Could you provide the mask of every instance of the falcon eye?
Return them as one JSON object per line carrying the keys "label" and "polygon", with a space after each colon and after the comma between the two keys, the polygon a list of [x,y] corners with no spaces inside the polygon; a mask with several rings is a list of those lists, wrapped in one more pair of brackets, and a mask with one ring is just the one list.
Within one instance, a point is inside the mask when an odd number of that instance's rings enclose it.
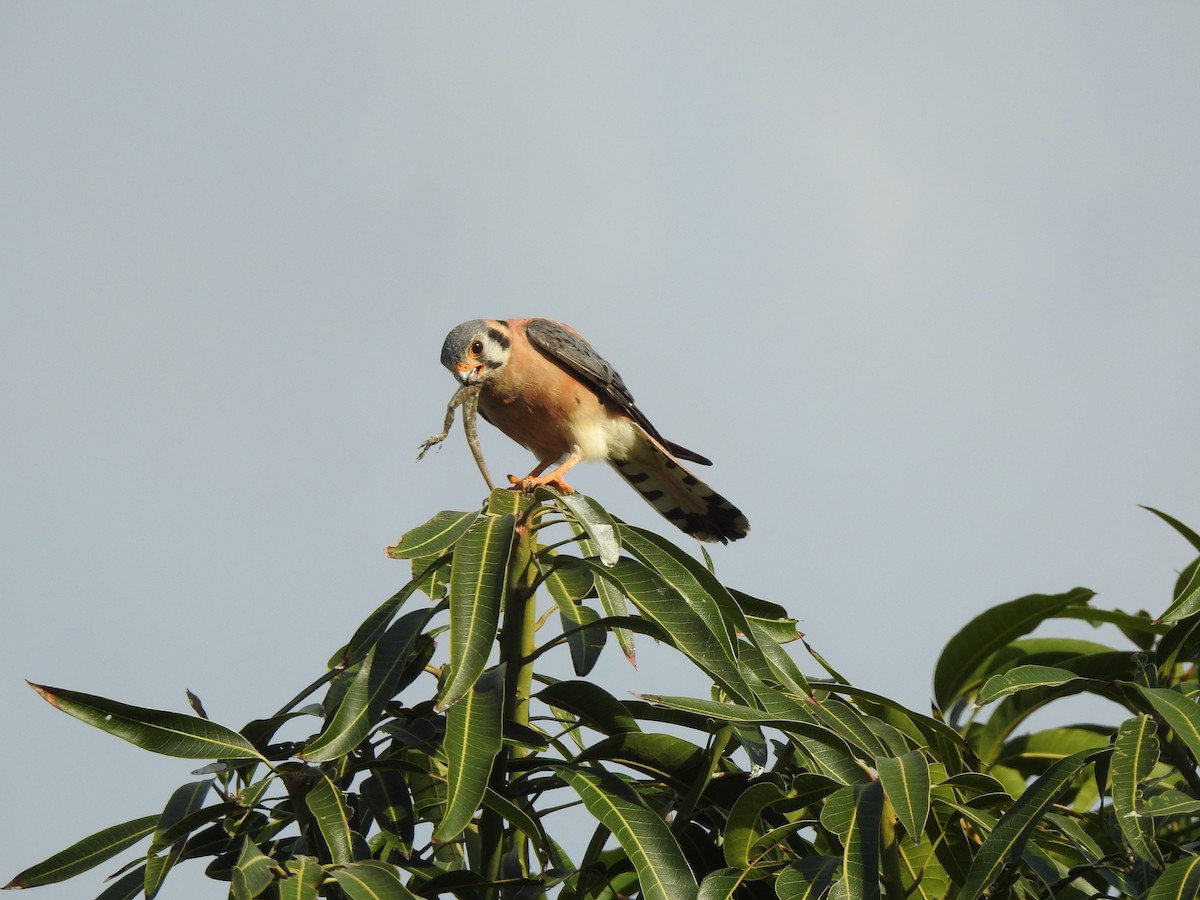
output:
{"label": "falcon eye", "polygon": [[483,352],[484,347],[482,341],[478,340],[474,340],[469,347],[469,353],[472,358],[479,357]]}

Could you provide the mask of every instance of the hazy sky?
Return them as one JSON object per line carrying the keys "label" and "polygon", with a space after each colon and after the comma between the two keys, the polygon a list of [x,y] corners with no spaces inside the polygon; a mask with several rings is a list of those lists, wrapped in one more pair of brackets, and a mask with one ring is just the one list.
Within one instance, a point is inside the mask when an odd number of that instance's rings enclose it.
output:
{"label": "hazy sky", "polygon": [[[615,365],[659,430],[717,462],[705,476],[750,516],[752,535],[713,554],[727,583],[788,606],[814,646],[856,683],[927,710],[936,653],[973,614],[1013,596],[1090,586],[1104,607],[1163,609],[1190,548],[1137,504],[1157,505],[1200,528],[1196,367],[1200,312],[1200,5],[1179,3],[901,5],[769,4],[39,3],[0,4],[0,381],[3,385],[0,706],[4,711],[3,879],[98,828],[157,811],[196,764],[152,756],[53,711],[24,686],[23,678],[179,711],[188,687],[231,727],[275,709],[317,674],[362,618],[409,577],[382,549],[440,509],[472,509],[485,493],[458,431],[442,452],[414,461],[456,387],[437,359],[446,331],[467,318],[543,315],[569,322]],[[706,693],[673,659],[644,640],[636,672],[611,647],[595,677],[613,692]],[[667,533],[670,527],[602,465],[572,478],[616,514]],[[528,471],[529,455],[484,425],[483,442],[493,473]],[[191,862],[170,878],[171,900],[222,896]],[[99,894],[99,872],[37,895],[50,900]]]}

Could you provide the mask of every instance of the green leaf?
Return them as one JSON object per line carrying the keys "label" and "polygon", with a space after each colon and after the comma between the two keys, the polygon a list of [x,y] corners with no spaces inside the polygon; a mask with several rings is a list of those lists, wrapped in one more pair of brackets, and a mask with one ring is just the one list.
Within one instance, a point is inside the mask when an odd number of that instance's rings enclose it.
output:
{"label": "green leaf", "polygon": [[1057,617],[1066,620],[1079,620],[1097,626],[1108,624],[1114,625],[1127,637],[1138,645],[1139,649],[1148,650],[1153,646],[1154,638],[1165,630],[1165,626],[1155,622],[1145,611],[1133,614],[1118,610],[1111,610],[1087,606],[1065,608]]}
{"label": "green leaf", "polygon": [[1200,535],[1196,532],[1181,522],[1169,515],[1157,509],[1147,506],[1141,507],[1154,514],[1167,523],[1182,536],[1198,551],[1200,551]]}
{"label": "green leaf", "polygon": [[575,674],[582,677],[588,675],[596,664],[605,645],[607,633],[603,627],[598,627],[601,620],[600,614],[590,607],[579,605],[559,605],[561,626],[565,634],[570,653]]}
{"label": "green leaf", "polygon": [[[885,854],[895,852],[901,868],[903,884],[907,892],[906,896],[915,900],[941,900],[951,894],[951,878],[937,855],[945,836],[941,833],[930,834],[931,839],[918,844],[910,840],[896,839],[892,845],[884,850]],[[935,824],[935,833],[940,831]]]}
{"label": "green leaf", "polygon": [[598,622],[601,617],[595,610],[579,602],[594,591],[594,580],[590,568],[576,557],[544,552],[538,555],[538,564],[544,576],[544,582],[559,610],[563,630],[566,635],[576,676],[585,676],[592,670],[603,649],[607,635],[606,630],[588,627]]}
{"label": "green leaf", "polygon": [[77,842],[64,850],[21,872],[6,885],[4,889],[30,888],[63,881],[88,870],[120,853],[154,831],[161,816],[156,814],[129,821],[103,829]]}
{"label": "green leaf", "polygon": [[462,700],[446,711],[446,731],[443,746],[448,761],[447,784],[449,795],[445,813],[434,834],[434,840],[445,842],[457,838],[470,823],[484,796],[494,761],[502,746],[504,664],[478,678],[473,687]]}
{"label": "green leaf", "polygon": [[317,900],[320,886],[324,879],[324,869],[316,858],[309,856],[299,856],[286,860],[283,865],[290,877],[278,879],[277,888],[279,900]]}
{"label": "green leaf", "polygon": [[534,495],[528,495],[511,488],[493,488],[488,496],[485,508],[486,513],[492,516],[501,516],[510,515],[517,517],[526,514],[541,503],[543,499],[550,499],[558,496],[547,488],[539,488]]}
{"label": "green leaf", "polygon": [[413,559],[419,557],[435,557],[452,548],[467,531],[479,516],[478,511],[465,512],[441,511],[426,523],[405,533],[395,545],[387,548],[387,556],[396,559]]}
{"label": "green leaf", "polygon": [[[144,893],[147,900],[154,900],[169,872],[180,858],[184,846],[183,839],[189,831],[167,838],[177,829],[181,822],[190,822],[201,809],[213,785],[213,778],[184,785],[174,791],[161,816],[147,855],[144,883]],[[154,855],[169,845],[172,849],[164,855]],[[206,816],[200,816],[201,820],[212,821]]]}
{"label": "green leaf", "polygon": [[819,820],[823,828],[831,832],[844,842],[849,833],[854,813],[855,799],[856,795],[852,789],[853,785],[844,785],[829,795],[819,809]]}
{"label": "green leaf", "polygon": [[1057,595],[1031,595],[997,605],[974,618],[948,642],[937,662],[934,678],[935,699],[941,708],[946,709],[959,697],[972,689],[987,673],[986,668],[990,657],[1014,639],[1030,632],[1042,622],[1070,606],[1085,604],[1095,593],[1089,590],[1077,588],[1069,592]]}
{"label": "green leaf", "polygon": [[182,841],[179,846],[172,848],[167,854],[147,856],[145,864],[142,890],[143,896],[149,900],[154,900],[170,870],[179,859],[182,848]]}
{"label": "green leaf", "polygon": [[450,559],[449,554],[433,561],[395,594],[378,606],[364,622],[360,625],[342,653],[341,662],[346,668],[362,659],[366,654],[382,637],[392,619],[407,600],[419,587],[427,583],[429,577]]}
{"label": "green leaf", "polygon": [[678,593],[655,572],[634,560],[623,558],[609,569],[590,563],[598,580],[605,579],[618,584],[627,597],[635,604],[642,615],[659,626],[675,648],[690,658],[728,694],[752,704],[754,695],[741,673],[731,652],[727,652],[721,640],[725,637],[721,623],[716,624],[718,634],[710,630],[709,623],[698,615],[691,605],[682,601]]}
{"label": "green leaf", "polygon": [[411,849],[415,827],[412,802],[407,781],[401,772],[389,768],[379,767],[371,770],[373,775],[362,782],[360,789],[363,799],[379,826],[393,841],[397,841],[407,851]]}
{"label": "green leaf", "polygon": [[[751,596],[737,589],[726,588],[748,620],[755,619],[768,626],[772,624],[778,625],[789,624],[794,629],[796,621],[783,605]],[[788,640],[795,640],[794,636],[790,636]]]}
{"label": "green leaf", "polygon": [[811,713],[815,720],[841,736],[849,743],[866,759],[889,755],[889,749],[873,731],[865,719],[847,703],[836,697],[827,697],[817,703],[800,705],[791,697],[785,697],[782,704],[764,703],[769,712]]}
{"label": "green leaf", "polygon": [[547,686],[538,692],[538,699],[549,706],[567,711],[578,717],[587,727],[606,735],[640,731],[636,718],[630,713],[628,707],[598,685],[588,681],[572,680],[557,682]]}
{"label": "green leaf", "polygon": [[737,889],[746,882],[746,871],[742,869],[719,869],[708,873],[700,884],[700,900],[732,900],[737,894]]}
{"label": "green leaf", "polygon": [[774,645],[780,645],[796,641],[801,637],[797,627],[798,623],[796,619],[789,618],[781,619],[764,619],[747,615],[746,619],[755,643],[765,642]]}
{"label": "green leaf", "polygon": [[957,900],[977,900],[988,886],[998,877],[1002,869],[1019,858],[1030,835],[1057,798],[1067,787],[1082,767],[1106,751],[1093,749],[1081,751],[1056,762],[1041,776],[1031,783],[996,824],[977,852]]}
{"label": "green leaf", "polygon": [[515,518],[510,515],[479,518],[459,542],[452,562],[450,582],[450,676],[438,704],[438,710],[447,709],[464,696],[484,670],[498,631],[500,613],[506,590],[508,562],[515,528]]}
{"label": "green leaf", "polygon": [[780,874],[776,883],[776,892],[779,900],[818,900],[825,895],[841,862],[841,858],[829,856],[813,856],[798,861]]}
{"label": "green leaf", "polygon": [[577,792],[590,814],[612,833],[633,864],[639,879],[642,896],[648,900],[694,900],[698,894],[698,885],[674,836],[660,817],[649,809],[633,789],[612,775],[592,770],[575,769],[563,763],[554,767],[566,783]]}
{"label": "green leaf", "polygon": [[142,865],[128,872],[115,881],[110,881],[108,886],[101,894],[97,896],[96,900],[133,900],[144,895],[144,882],[146,866]]}
{"label": "green leaf", "polygon": [[1181,597],[1189,593],[1198,578],[1200,578],[1200,557],[1197,557],[1181,570],[1179,572],[1174,587],[1173,596],[1177,598]]}
{"label": "green leaf", "polygon": [[327,775],[321,774],[315,779],[306,796],[306,805],[314,817],[330,853],[330,858],[337,864],[346,864],[353,861],[352,835],[341,794]]}
{"label": "green leaf", "polygon": [[30,683],[30,686],[53,706],[84,722],[151,752],[173,757],[198,759],[262,758],[253,745],[237,732],[211,721],[193,716],[128,705],[96,696]]}
{"label": "green leaf", "polygon": [[[818,722],[797,703],[793,702],[789,712],[780,708],[765,712],[731,702],[708,701],[696,698],[647,695],[643,698],[648,702],[706,717],[714,721],[745,725],[773,726],[791,735],[821,762],[831,775],[846,784],[855,783],[866,779],[867,775],[855,761],[855,753],[844,737],[825,725]],[[790,699],[779,694],[781,700]]]}
{"label": "green leaf", "polygon": [[236,798],[236,803],[243,808],[250,809],[257,805],[268,788],[274,781],[276,776],[272,773],[257,781],[249,784],[237,791]]}
{"label": "green leaf", "polygon": [[769,758],[769,748],[765,737],[761,728],[757,726],[731,725],[732,732],[746,754],[750,765],[750,774],[752,778],[758,777],[766,768]]}
{"label": "green leaf", "polygon": [[[595,586],[598,598],[605,615],[610,618],[628,617],[631,611],[629,601],[617,585],[603,578],[595,579]],[[624,655],[629,662],[636,665],[636,650],[632,631],[627,628],[613,628],[612,631]]]}
{"label": "green leaf", "polygon": [[[418,822],[439,820],[443,816],[446,797],[445,774],[445,765],[434,756],[438,753],[438,748],[433,746],[418,746],[404,752],[403,758],[406,763],[407,776],[414,813]],[[437,735],[437,739],[439,746],[441,735]]]}
{"label": "green leaf", "polygon": [[812,694],[811,684],[779,641],[769,630],[762,627],[762,619],[748,619],[755,641],[740,640],[738,647],[739,663],[753,673],[754,677],[747,677],[747,681],[755,681],[756,695],[763,681],[774,681],[774,690],[783,690],[796,699],[808,699]]}
{"label": "green leaf", "polygon": [[970,753],[970,746],[959,733],[941,721],[914,712],[895,701],[873,692],[847,684],[826,682],[813,685],[814,689],[838,695],[846,695],[854,700],[857,707],[869,711],[876,717],[893,725],[912,737],[916,743],[928,744],[938,749],[938,756],[947,764],[960,755]]}
{"label": "green leaf", "polygon": [[1149,777],[1159,758],[1159,745],[1156,734],[1157,726],[1150,715],[1139,715],[1125,721],[1120,726],[1115,740],[1111,768],[1113,809],[1121,832],[1130,849],[1141,859],[1161,867],[1162,857],[1153,838],[1153,826],[1149,821],[1137,818],[1137,810],[1141,797],[1141,786]]}
{"label": "green leaf", "polygon": [[588,538],[590,545],[596,552],[603,565],[610,566],[615,564],[620,555],[622,541],[615,522],[607,512],[593,499],[577,492],[569,495],[555,495],[555,501],[569,511]]}
{"label": "green leaf", "polygon": [[843,840],[843,881],[848,896],[857,900],[876,900],[880,897],[879,870],[880,856],[879,852],[880,832],[884,794],[881,785],[876,781],[844,788],[853,792],[854,799],[853,812],[847,833]]}
{"label": "green leaf", "polygon": [[718,640],[724,653],[731,659],[736,658],[734,643],[738,634],[751,635],[751,629],[740,606],[725,587],[701,564],[674,543],[653,532],[623,524],[621,531],[622,542],[625,548],[647,567],[654,571],[686,601]]}
{"label": "green leaf", "polygon": [[[1127,652],[1117,653],[1102,646],[1073,641],[1043,641],[1039,639],[1025,639],[1009,646],[1030,650],[1022,659],[1049,663],[1072,672],[1081,677],[1055,687],[1032,688],[1002,699],[995,705],[985,723],[972,722],[968,730],[969,739],[979,757],[989,764],[994,763],[1004,750],[1004,744],[1029,716],[1053,701],[1071,694],[1089,691],[1107,699],[1111,694],[1111,682],[1133,676],[1134,655]],[[1079,653],[1071,653],[1072,647],[1079,647]]]}
{"label": "green leaf", "polygon": [[1190,855],[1170,863],[1145,896],[1145,900],[1192,900],[1200,895],[1200,857]]}
{"label": "green leaf", "polygon": [[1194,656],[1200,643],[1200,616],[1191,616],[1171,625],[1159,642],[1154,654],[1159,672],[1165,680],[1172,678],[1177,664],[1181,658],[1185,660]]}
{"label": "green leaf", "polygon": [[536,555],[536,560],[544,579],[544,584],[557,604],[562,605],[569,604],[573,606],[589,596],[594,595],[595,588],[594,579],[590,568],[578,557],[554,552],[543,548]]}
{"label": "green leaf", "polygon": [[405,670],[415,644],[431,615],[432,609],[422,609],[407,614],[394,623],[371,649],[359,669],[326,729],[303,749],[298,757],[315,762],[325,762],[345,755],[362,743],[376,723],[387,701],[396,693],[398,680]]}
{"label": "green leaf", "polygon": [[401,883],[397,867],[379,860],[363,860],[334,868],[331,873],[349,900],[417,900],[416,896]]}
{"label": "green leaf", "polygon": [[244,836],[238,858],[232,871],[231,893],[236,900],[252,900],[260,895],[274,880],[275,863],[260,850],[249,837]]}
{"label": "green leaf", "polygon": [[1026,778],[1043,773],[1050,764],[1080,751],[1107,748],[1111,742],[1111,729],[1094,726],[1081,725],[1061,728],[1047,728],[1012,738],[1005,746],[993,765],[995,774],[999,775],[999,770],[1009,766],[1020,774],[1019,783],[1013,786],[1012,793],[1016,797]]}
{"label": "green leaf", "polygon": [[570,868],[569,862],[563,857],[558,846],[544,830],[540,817],[537,813],[532,814],[524,807],[489,788],[485,793],[482,805],[503,818],[514,828],[522,832],[533,841],[535,847],[540,848],[550,860],[552,865],[557,868]]}
{"label": "green leaf", "polygon": [[879,757],[875,763],[880,781],[902,824],[914,841],[919,841],[929,813],[931,797],[931,784],[929,764],[923,752],[919,750],[913,750],[896,757]]}
{"label": "green leaf", "polygon": [[1146,798],[1139,806],[1135,815],[1146,817],[1187,814],[1200,809],[1200,801],[1180,791],[1170,789],[1166,789]]}
{"label": "green leaf", "polygon": [[214,780],[208,779],[203,781],[193,782],[184,785],[174,791],[159,819],[150,848],[151,854],[173,842],[184,835],[177,835],[173,838],[164,840],[164,835],[181,821],[200,810],[212,787]]}
{"label": "green leaf", "polygon": [[[311,703],[299,709],[276,714],[266,718],[252,720],[240,729],[240,733],[256,747],[263,748],[267,746],[278,731],[285,723],[301,716],[311,716],[318,717],[323,716],[323,709],[321,703]],[[328,680],[334,677],[328,670],[323,680]],[[311,690],[315,690],[321,685],[315,684]],[[309,696],[310,690],[303,696]],[[296,702],[304,698],[298,698]]]}
{"label": "green leaf", "polygon": [[[147,853],[156,853],[180,840],[187,837],[193,832],[208,824],[219,821],[232,814],[237,818],[245,812],[245,805],[235,801],[227,801],[199,809],[166,828],[159,828]],[[273,781],[273,777],[264,780]]]}
{"label": "green leaf", "polygon": [[[1200,610],[1200,557],[1191,563],[1181,574],[1177,586],[1175,599],[1160,618],[1161,621],[1172,622],[1186,618]],[[1168,524],[1190,543],[1192,547],[1200,551],[1200,534],[1166,513],[1148,506],[1142,506]]]}
{"label": "green leaf", "polygon": [[981,772],[965,772],[936,782],[934,789],[952,789],[956,795],[961,792],[974,797],[990,794],[1007,794],[1003,785],[995,776]]}
{"label": "green leaf", "polygon": [[1062,668],[1039,665],[1019,665],[1009,671],[990,677],[980,691],[976,704],[983,705],[1001,697],[1037,687],[1055,687],[1076,680],[1078,676],[1074,673]]}
{"label": "green leaf", "polygon": [[698,780],[707,776],[708,759],[703,749],[690,741],[671,735],[659,733],[627,732],[605,738],[584,749],[574,758],[576,763],[598,760],[619,764],[645,773],[660,781],[670,784],[680,791],[685,791]]}
{"label": "green leaf", "polygon": [[1160,618],[1163,622],[1175,622],[1188,617],[1200,611],[1200,566],[1196,566],[1193,570],[1190,578],[1179,592],[1176,598]]}
{"label": "green leaf", "polygon": [[800,723],[808,725],[815,725],[817,729],[829,733],[836,741],[839,746],[845,746],[845,740],[835,735],[825,726],[816,724],[811,716],[798,716],[793,719],[781,714],[775,714],[737,703],[688,697],[648,694],[641,697],[647,702],[692,713],[719,722],[769,726],[773,725],[780,726]]}
{"label": "green leaf", "polygon": [[424,556],[412,558],[412,574],[417,584],[417,588],[433,601],[437,602],[445,599],[449,577],[451,554],[447,554],[440,556]]}
{"label": "green leaf", "polygon": [[772,782],[762,781],[751,785],[738,796],[728,814],[722,848],[726,864],[737,869],[748,869],[756,866],[758,862],[752,850],[764,831],[759,826],[763,811],[786,798],[781,788]]}
{"label": "green leaf", "polygon": [[[226,823],[218,821],[203,828],[196,833],[189,836],[185,842],[182,859],[186,860],[222,856],[221,864],[227,874],[232,864],[230,835],[224,826]],[[269,823],[265,814],[260,812],[251,812],[242,815],[238,827],[244,831],[259,830]],[[286,817],[291,819],[290,812]]]}
{"label": "green leaf", "polygon": [[[595,591],[605,615],[610,618],[619,618],[629,616],[630,610],[628,602],[617,586],[604,579],[593,579]],[[632,634],[627,628],[615,627],[610,629],[627,660],[636,665],[636,653]],[[568,524],[578,540],[580,552],[585,560],[599,559],[599,553],[587,536],[581,525],[573,521]]]}
{"label": "green leaf", "polygon": [[1168,789],[1147,798],[1140,805],[1136,813],[1141,816],[1158,816],[1187,814],[1200,809],[1200,801],[1179,791]]}
{"label": "green leaf", "polygon": [[746,880],[746,871],[738,868],[726,868],[713,871],[704,877],[699,889],[698,900],[731,900],[735,896],[735,892]]}
{"label": "green leaf", "polygon": [[[459,869],[439,872],[416,885],[420,892],[418,896],[434,900],[440,900],[444,897],[458,897],[464,900],[481,900],[489,888],[495,888],[494,884],[475,872],[465,869]],[[519,888],[522,884],[516,879],[504,882],[504,888]],[[458,850],[461,844],[447,845],[447,849]],[[522,897],[522,892],[517,889],[516,894],[518,898]],[[547,490],[539,487],[538,491]]]}
{"label": "green leaf", "polygon": [[1188,748],[1194,759],[1200,760],[1200,707],[1195,700],[1189,698],[1174,690],[1134,685],[1137,689],[1151,704]]}

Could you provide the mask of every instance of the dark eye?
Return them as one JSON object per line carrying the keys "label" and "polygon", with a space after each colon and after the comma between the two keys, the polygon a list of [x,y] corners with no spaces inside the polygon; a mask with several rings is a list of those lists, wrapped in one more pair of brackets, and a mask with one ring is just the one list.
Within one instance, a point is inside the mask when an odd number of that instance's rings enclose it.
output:
{"label": "dark eye", "polygon": [[478,340],[474,340],[469,347],[469,352],[472,357],[477,357],[481,355],[484,349],[482,341]]}

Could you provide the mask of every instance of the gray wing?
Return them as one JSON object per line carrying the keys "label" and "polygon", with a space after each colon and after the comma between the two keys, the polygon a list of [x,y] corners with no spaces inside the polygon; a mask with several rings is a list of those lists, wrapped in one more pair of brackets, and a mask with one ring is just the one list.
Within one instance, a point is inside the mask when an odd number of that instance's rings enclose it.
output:
{"label": "gray wing", "polygon": [[676,456],[702,465],[712,465],[708,459],[664,438],[637,407],[632,395],[615,369],[582,338],[557,322],[544,319],[533,319],[526,324],[526,334],[533,345],[554,359],[580,375],[606,399],[627,415]]}

